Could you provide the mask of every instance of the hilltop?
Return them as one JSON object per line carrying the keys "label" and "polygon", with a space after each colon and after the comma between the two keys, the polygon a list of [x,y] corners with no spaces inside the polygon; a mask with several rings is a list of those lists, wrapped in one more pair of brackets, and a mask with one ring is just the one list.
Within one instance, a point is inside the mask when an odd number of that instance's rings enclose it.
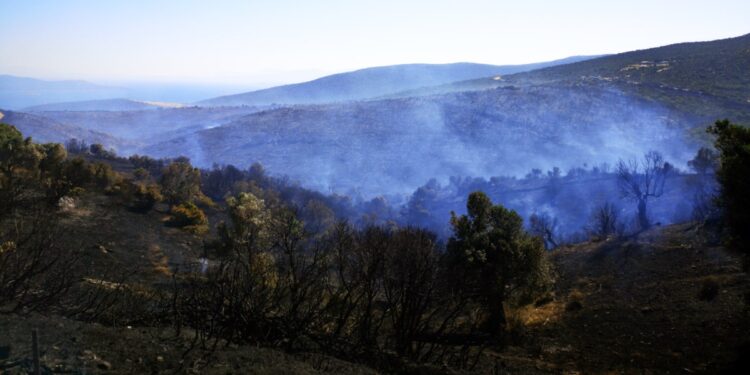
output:
{"label": "hilltop", "polygon": [[750,119],[750,34],[714,41],[683,43],[610,55],[584,61],[505,76],[499,80],[492,77],[465,81],[405,94],[422,95],[443,92],[483,90],[512,85],[570,85],[615,87],[630,94],[662,103],[676,110],[700,116],[708,121],[723,116],[746,122]]}
{"label": "hilltop", "polygon": [[509,74],[585,60],[593,56],[577,56],[553,61],[521,65],[511,65],[501,66],[471,63],[437,64],[408,64],[369,68],[322,77],[312,81],[270,88],[251,92],[209,99],[196,103],[202,106],[278,105],[309,104],[359,100],[379,97],[398,92],[470,79],[500,74]]}

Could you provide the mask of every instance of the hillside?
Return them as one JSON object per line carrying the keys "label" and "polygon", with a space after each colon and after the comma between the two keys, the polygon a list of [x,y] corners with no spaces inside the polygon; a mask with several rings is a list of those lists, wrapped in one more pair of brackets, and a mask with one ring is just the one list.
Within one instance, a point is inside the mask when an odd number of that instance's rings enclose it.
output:
{"label": "hillside", "polygon": [[22,110],[26,112],[59,111],[130,111],[181,107],[181,105],[176,103],[145,102],[126,99],[105,99],[103,100],[77,101],[71,102],[54,103],[46,104],[25,108]]}
{"label": "hillside", "polygon": [[[585,243],[565,248],[551,254],[558,279],[552,297],[540,303],[512,312],[511,343],[505,347],[488,346],[470,372],[430,366],[414,367],[402,373],[456,374],[501,372],[506,374],[711,373],[740,368],[747,342],[747,296],[750,291],[750,280],[742,268],[742,259],[713,243],[711,231],[692,223],[652,229],[626,238]],[[29,333],[34,327],[41,330],[42,365],[58,371],[121,374],[136,372],[172,373],[179,368],[210,374],[226,373],[228,368],[236,372],[258,374],[283,373],[299,374],[340,373],[375,374],[377,370],[319,353],[300,350],[285,354],[284,350],[254,346],[222,345],[213,350],[192,349],[188,337],[175,336],[163,328],[93,324],[55,316],[20,317],[3,314],[0,318],[0,346],[8,349],[8,359],[0,362],[7,369],[29,369]],[[145,215],[128,212],[108,198],[89,195],[77,200],[76,208],[66,214],[66,227],[72,229],[70,236],[82,239],[81,248],[99,264],[116,264],[120,267],[139,269],[140,282],[163,279],[180,268],[181,262],[193,262],[200,252],[200,238],[163,225],[163,213],[155,212]]]}
{"label": "hillside", "polygon": [[509,85],[529,85],[572,84],[589,86],[598,85],[611,86],[638,96],[658,101],[672,108],[699,116],[709,121],[719,117],[730,117],[738,121],[746,122],[750,121],[750,46],[750,34],[738,37],[714,41],[683,43],[605,56],[585,61],[506,76],[501,80],[496,80],[491,77],[452,84],[430,89],[424,92],[411,93],[412,95],[456,91],[481,90]]}
{"label": "hillside", "polygon": [[[246,171],[228,168],[199,171],[184,161],[160,161],[144,158],[120,158],[89,152],[67,155],[59,148],[29,143],[11,126],[2,126],[3,156],[14,183],[1,185],[3,210],[0,214],[2,277],[12,282],[0,295],[0,370],[18,374],[30,371],[29,332],[39,330],[40,361],[45,372],[88,373],[356,373],[453,374],[484,373],[526,374],[683,373],[734,373],[747,358],[749,280],[744,256],[721,246],[722,231],[709,220],[596,235],[547,251],[542,242],[524,229],[526,222],[479,191],[469,194],[467,208],[475,219],[459,218],[471,229],[480,219],[508,225],[477,230],[481,242],[489,235],[518,236],[524,241],[495,239],[519,254],[480,264],[484,268],[502,265],[501,275],[517,274],[507,294],[475,297],[487,285],[497,287],[497,273],[477,279],[482,270],[455,258],[469,251],[456,251],[456,242],[465,241],[458,224],[447,246],[430,232],[389,222],[380,226],[346,223],[338,210],[354,212],[351,198],[313,193],[283,179],[272,179],[258,166]],[[502,327],[486,327],[488,306],[501,306]],[[556,193],[543,184],[548,193],[568,201],[564,185]],[[404,325],[403,313],[414,318],[416,325]],[[410,311],[414,297],[424,306]],[[369,333],[374,340],[362,340],[365,327]],[[590,200],[598,194],[582,191]]]}
{"label": "hillside", "polygon": [[370,68],[328,76],[307,82],[276,87],[240,94],[219,97],[202,101],[197,104],[204,106],[223,106],[289,104],[309,104],[356,100],[378,97],[398,92],[470,79],[501,74],[511,74],[551,66],[585,60],[592,57],[580,56],[558,60],[533,64],[500,66],[470,63],[439,64],[409,64]]}
{"label": "hillside", "polygon": [[128,146],[128,142],[109,134],[94,130],[66,124],[56,121],[46,117],[28,113],[9,111],[0,112],[0,120],[5,123],[12,123],[23,133],[32,136],[35,141],[40,142],[49,142],[64,143],[72,138],[76,138],[80,140],[84,140],[88,143],[98,143],[106,145],[109,147],[119,148]]}
{"label": "hillside", "polygon": [[[304,183],[322,189],[370,191],[364,194],[411,191],[433,177],[443,181],[452,176],[488,176],[524,174],[533,168],[551,169],[554,165],[565,169],[583,164],[614,163],[619,159],[633,157],[652,149],[662,151],[670,162],[682,168],[695,149],[706,142],[704,129],[717,118],[729,117],[739,122],[750,121],[750,76],[744,73],[750,71],[750,34],[742,37],[716,41],[680,44],[608,56],[516,74],[504,75],[394,94],[388,99],[320,105],[294,106],[254,114],[217,127],[146,147],[143,151],[159,156],[174,156],[187,153],[197,164],[232,163],[242,166],[257,161]],[[291,90],[318,86],[343,76],[333,76],[309,85],[286,87]]]}
{"label": "hillside", "polygon": [[[31,112],[28,116],[47,119],[55,123],[65,124],[90,131],[106,133],[116,138],[127,141],[113,144],[103,143],[108,147],[115,147],[120,153],[128,153],[139,152],[141,147],[156,143],[204,129],[218,126],[259,110],[258,108],[250,107],[224,108],[220,109],[192,107],[172,108],[167,107],[154,109],[154,105],[146,104],[150,109],[120,110],[69,110],[55,111],[51,110]],[[91,143],[93,138],[87,137],[77,137]],[[35,130],[31,128],[28,134],[35,136]]]}
{"label": "hillside", "polygon": [[[16,316],[0,314],[0,372],[11,371],[26,367],[28,363],[12,365],[18,358],[30,352],[29,335],[32,329],[39,329],[43,365],[53,372],[67,372],[96,374],[171,373],[181,367],[200,369],[201,374],[225,374],[227,365],[240,373],[257,374],[285,373],[292,374],[324,374],[347,373],[374,374],[371,369],[313,353],[287,354],[282,351],[252,346],[224,348],[213,354],[214,361],[206,368],[205,351],[194,351],[188,356],[186,350],[193,345],[188,337],[176,337],[164,333],[163,327],[140,327],[94,324],[59,316]],[[76,245],[87,258],[88,269],[116,269],[130,273],[132,286],[163,283],[173,274],[194,264],[203,251],[203,238],[165,225],[169,209],[164,205],[146,214],[132,212],[124,207],[118,198],[89,193],[75,199],[74,204],[61,213],[60,242]]]}
{"label": "hillside", "polygon": [[[159,110],[110,111],[43,111],[31,113],[62,124],[108,134],[128,143],[114,146],[122,153],[143,153],[160,157],[188,156],[200,166],[231,163],[243,168],[257,161],[274,171],[321,190],[357,191],[364,195],[410,193],[433,177],[444,183],[451,176],[475,176],[523,175],[533,168],[565,170],[582,165],[614,164],[618,159],[638,156],[652,149],[661,151],[670,162],[683,169],[699,146],[706,144],[705,128],[718,118],[728,117],[740,123],[750,120],[750,99],[746,71],[750,71],[750,35],[726,40],[681,44],[631,52],[520,73],[392,94],[390,98],[308,105],[166,108]],[[326,93],[335,86],[340,100],[363,85],[386,92],[395,80],[422,84],[427,77],[411,75],[414,80],[400,78],[408,72],[441,71],[436,76],[453,79],[459,74],[478,74],[497,67],[459,64],[431,66],[411,65],[370,69],[326,77],[311,82],[249,93],[250,97],[288,93],[313,101],[332,100]],[[33,127],[28,134],[35,136]]]}
{"label": "hillside", "polygon": [[98,85],[83,81],[51,81],[5,75],[0,75],[0,109],[17,109],[49,103],[117,98],[125,96],[126,89]]}
{"label": "hillside", "polygon": [[741,258],[710,241],[711,233],[695,223],[654,229],[625,239],[586,243],[558,251],[553,254],[558,276],[554,302],[518,314],[531,337],[516,349],[496,355],[501,362],[532,367],[554,373],[717,373],[723,370],[732,375],[741,368],[739,363],[728,365],[737,360],[746,364],[748,321],[747,299],[750,283],[747,273],[743,271]]}
{"label": "hillside", "polygon": [[224,125],[149,146],[143,152],[160,157],[186,155],[199,165],[208,166],[214,163],[231,163],[243,168],[257,160],[272,170],[324,191],[330,188],[345,192],[352,189],[366,194],[409,193],[433,177],[444,181],[451,176],[478,176],[523,175],[533,168],[568,168],[585,164],[614,163],[621,157],[635,157],[651,149],[660,149],[671,162],[682,166],[694,152],[695,147],[684,135],[684,129],[697,123],[694,118],[668,110],[653,102],[635,99],[618,91],[603,88],[593,89],[557,85],[499,89],[420,98],[411,98],[274,109],[249,115]]}

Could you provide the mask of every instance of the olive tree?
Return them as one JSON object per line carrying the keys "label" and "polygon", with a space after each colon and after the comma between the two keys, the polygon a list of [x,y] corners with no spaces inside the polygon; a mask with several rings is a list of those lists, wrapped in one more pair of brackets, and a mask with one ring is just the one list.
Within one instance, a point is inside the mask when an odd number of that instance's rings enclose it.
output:
{"label": "olive tree", "polygon": [[498,334],[505,327],[506,319],[504,307],[506,303],[523,301],[543,290],[551,279],[550,269],[543,241],[539,237],[533,236],[524,231],[522,218],[514,211],[507,209],[501,205],[493,205],[489,197],[480,191],[469,194],[467,205],[467,215],[450,214],[453,235],[449,240],[447,248],[452,266],[465,275],[463,282],[464,292],[481,305],[487,316],[485,328],[489,334]]}

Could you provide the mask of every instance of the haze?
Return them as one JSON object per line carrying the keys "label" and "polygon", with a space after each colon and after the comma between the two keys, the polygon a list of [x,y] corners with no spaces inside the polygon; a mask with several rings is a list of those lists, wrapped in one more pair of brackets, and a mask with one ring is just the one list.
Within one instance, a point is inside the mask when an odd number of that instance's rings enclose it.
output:
{"label": "haze", "polygon": [[722,1],[650,1],[608,2],[579,0],[562,2],[534,1],[464,1],[422,0],[405,2],[392,0],[366,1],[199,1],[106,1],[77,0],[73,1],[0,1],[0,21],[3,25],[0,42],[0,73],[47,79],[84,79],[99,82],[180,82],[263,86],[307,80],[327,74],[372,66],[417,62],[432,63],[467,61],[495,64],[515,64],[549,60],[566,56],[611,53],[682,42],[717,39],[746,33],[750,2],[740,0]]}

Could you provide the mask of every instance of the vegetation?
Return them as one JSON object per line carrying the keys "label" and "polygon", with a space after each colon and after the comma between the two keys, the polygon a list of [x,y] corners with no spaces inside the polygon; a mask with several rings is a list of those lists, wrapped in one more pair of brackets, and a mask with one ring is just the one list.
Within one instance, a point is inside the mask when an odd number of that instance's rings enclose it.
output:
{"label": "vegetation", "polygon": [[721,193],[718,199],[719,205],[723,208],[725,221],[727,225],[729,234],[729,241],[733,247],[747,252],[750,247],[750,197],[748,193],[750,189],[750,129],[736,124],[732,124],[729,120],[719,120],[713,126],[708,128],[708,132],[716,137],[715,145],[720,154],[720,161],[717,173],[717,179],[721,187]]}
{"label": "vegetation", "polygon": [[208,220],[204,212],[194,204],[191,202],[184,202],[172,207],[170,212],[172,216],[171,217],[170,224],[195,233],[202,233],[207,231]]}
{"label": "vegetation", "polygon": [[[347,197],[317,193],[268,174],[259,163],[245,170],[229,165],[199,171],[186,158],[160,160],[137,156],[126,158],[83,149],[71,156],[59,145],[34,143],[11,126],[0,126],[0,204],[0,270],[0,315],[23,316],[31,312],[67,317],[76,322],[96,322],[109,329],[126,326],[172,333],[169,338],[151,337],[154,343],[183,350],[177,357],[218,360],[218,351],[247,346],[273,348],[293,353],[318,353],[364,364],[385,372],[405,372],[434,365],[481,372],[499,371],[505,365],[487,358],[534,345],[543,332],[565,332],[568,325],[584,331],[579,315],[594,323],[603,309],[599,299],[613,288],[610,272],[622,272],[641,262],[654,239],[635,240],[639,234],[623,236],[622,214],[615,203],[580,207],[588,236],[605,239],[594,252],[571,252],[570,239],[559,236],[560,220],[547,211],[534,214],[526,230],[521,214],[492,200],[489,194],[471,189],[484,188],[496,194],[528,189],[549,201],[564,201],[571,207],[583,205],[568,194],[569,187],[588,182],[616,185],[617,178],[603,166],[587,169],[535,171],[525,178],[452,179],[448,188],[434,181],[419,189],[401,212],[392,208],[384,197],[355,203]],[[466,194],[465,214],[451,213],[447,238],[425,229],[400,224],[397,215],[439,221],[432,213],[453,194]],[[720,304],[727,298],[725,277],[702,278],[682,287],[693,303]],[[711,176],[711,152],[701,150],[691,165],[697,173],[684,177]],[[657,172],[672,169],[655,155],[646,156]],[[671,251],[663,250],[677,269],[692,269]],[[643,181],[643,169],[632,171],[629,181]],[[669,250],[677,243],[699,243],[680,239],[659,246]],[[566,265],[567,258],[585,256],[586,260]],[[216,200],[217,205],[204,205],[207,196]],[[651,314],[651,307],[644,306],[639,314]],[[687,282],[683,272],[673,279]],[[168,228],[177,225],[189,233]]]}
{"label": "vegetation", "polygon": [[187,162],[173,162],[166,167],[162,173],[161,180],[162,193],[169,204],[177,204],[183,202],[192,202],[201,195],[200,185],[201,183],[201,175],[199,170],[193,167]]}
{"label": "vegetation", "polygon": [[484,193],[476,192],[468,196],[467,210],[469,214],[458,216],[452,214],[451,223],[454,233],[448,243],[448,252],[462,281],[458,284],[461,288],[460,293],[472,297],[483,306],[487,314],[485,329],[492,334],[496,334],[506,327],[505,303],[518,300],[528,302],[533,296],[546,288],[551,280],[550,270],[545,258],[545,248],[540,238],[528,235],[523,229],[521,216],[499,205],[494,205]]}
{"label": "vegetation", "polygon": [[102,301],[98,296],[93,296],[74,290],[82,274],[83,257],[61,234],[56,212],[62,205],[67,194],[83,187],[106,188],[101,179],[108,169],[89,165],[78,160],[67,160],[66,150],[60,144],[37,144],[26,138],[12,126],[0,123],[0,314],[60,311],[75,315],[85,310],[82,304]]}

